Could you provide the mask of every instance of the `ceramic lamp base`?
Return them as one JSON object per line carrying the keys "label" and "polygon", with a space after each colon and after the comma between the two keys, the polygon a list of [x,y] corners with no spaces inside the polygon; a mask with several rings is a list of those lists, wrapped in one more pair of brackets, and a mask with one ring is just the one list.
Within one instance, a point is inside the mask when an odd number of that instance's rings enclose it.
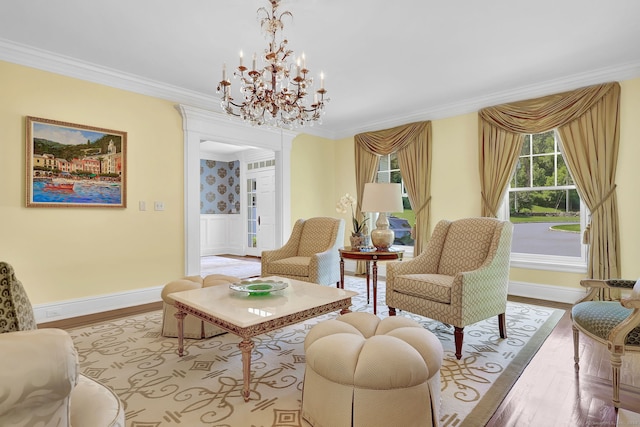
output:
{"label": "ceramic lamp base", "polygon": [[373,246],[375,246],[377,250],[382,251],[388,251],[392,245],[394,241],[395,237],[393,230],[389,229],[389,223],[386,214],[381,212],[378,216],[376,223],[376,228],[371,233],[371,239]]}

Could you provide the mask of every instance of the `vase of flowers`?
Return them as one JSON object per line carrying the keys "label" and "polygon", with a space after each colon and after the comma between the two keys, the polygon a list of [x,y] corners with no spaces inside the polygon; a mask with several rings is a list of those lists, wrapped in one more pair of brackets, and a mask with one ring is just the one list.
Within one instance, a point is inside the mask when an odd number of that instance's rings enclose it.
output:
{"label": "vase of flowers", "polygon": [[353,230],[350,237],[351,247],[355,249],[367,246],[366,241],[366,217],[361,223],[357,218],[355,214],[354,207],[356,204],[356,199],[347,192],[345,195],[341,197],[336,205],[336,211],[340,213],[347,213],[349,208],[351,211]]}

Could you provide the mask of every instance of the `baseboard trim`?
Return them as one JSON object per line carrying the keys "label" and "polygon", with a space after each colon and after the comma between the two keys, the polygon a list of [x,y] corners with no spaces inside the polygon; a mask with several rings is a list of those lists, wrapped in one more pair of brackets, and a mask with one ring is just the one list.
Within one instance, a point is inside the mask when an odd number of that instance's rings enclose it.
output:
{"label": "baseboard trim", "polygon": [[[37,324],[46,324],[66,319],[92,315],[98,313],[106,312],[160,302],[162,286],[91,297],[83,299],[77,299],[45,304],[33,305]],[[585,295],[584,290],[550,285],[513,281],[509,283],[508,294],[516,296],[565,303],[572,304]],[[345,269],[347,274],[353,274],[353,271]],[[385,275],[381,274],[379,279],[383,280]]]}
{"label": "baseboard trim", "polygon": [[510,281],[508,289],[508,294],[510,295],[523,297],[550,301],[570,304],[574,303],[585,296],[585,292],[583,289],[563,287],[553,285]]}
{"label": "baseboard trim", "polygon": [[163,286],[142,289],[76,299],[36,305],[33,306],[36,322],[38,324],[78,317],[136,306],[153,303],[161,301],[161,293]]}

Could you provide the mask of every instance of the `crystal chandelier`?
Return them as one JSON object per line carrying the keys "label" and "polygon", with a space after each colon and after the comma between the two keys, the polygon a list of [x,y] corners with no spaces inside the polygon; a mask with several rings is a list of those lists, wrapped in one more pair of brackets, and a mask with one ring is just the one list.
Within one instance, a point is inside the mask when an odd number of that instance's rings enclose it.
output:
{"label": "crystal chandelier", "polygon": [[282,37],[278,39],[278,32],[283,30],[282,18],[286,16],[293,17],[289,10],[278,14],[277,9],[281,0],[269,0],[271,4],[271,12],[262,6],[257,12],[262,31],[269,42],[262,58],[264,65],[260,70],[256,67],[257,55],[253,54],[251,70],[243,64],[243,56],[241,51],[239,65],[234,72],[234,78],[239,79],[242,101],[236,101],[231,95],[231,82],[227,77],[226,64],[223,65],[222,78],[217,87],[217,93],[221,94],[221,105],[227,114],[240,117],[253,125],[264,125],[293,128],[307,124],[311,126],[316,122],[321,123],[321,117],[324,113],[325,104],[329,99],[325,99],[324,74],[320,74],[320,88],[315,91],[313,101],[308,100],[309,91],[313,85],[313,78],[308,76],[310,72],[307,68],[304,53],[296,60],[295,65],[287,62],[292,56],[294,52],[287,47],[288,40]]}

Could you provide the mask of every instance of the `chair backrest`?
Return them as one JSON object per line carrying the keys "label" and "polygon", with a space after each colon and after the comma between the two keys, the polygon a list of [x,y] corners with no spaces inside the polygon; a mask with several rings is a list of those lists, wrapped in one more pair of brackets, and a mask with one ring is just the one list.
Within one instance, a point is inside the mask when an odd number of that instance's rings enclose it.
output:
{"label": "chair backrest", "polygon": [[37,326],[32,306],[26,293],[20,281],[16,278],[13,267],[9,264],[5,262],[0,262],[0,333],[37,329]]}
{"label": "chair backrest", "polygon": [[497,249],[503,227],[510,223],[487,217],[477,217],[473,218],[467,218],[449,222],[446,236],[443,241],[439,264],[437,270],[438,274],[453,275],[459,272],[476,270],[486,261],[488,256],[493,256]]}
{"label": "chair backrest", "polygon": [[298,256],[311,256],[314,254],[326,251],[332,247],[336,241],[342,220],[337,218],[327,217],[314,217],[304,221],[303,227],[300,238],[298,248]]}

